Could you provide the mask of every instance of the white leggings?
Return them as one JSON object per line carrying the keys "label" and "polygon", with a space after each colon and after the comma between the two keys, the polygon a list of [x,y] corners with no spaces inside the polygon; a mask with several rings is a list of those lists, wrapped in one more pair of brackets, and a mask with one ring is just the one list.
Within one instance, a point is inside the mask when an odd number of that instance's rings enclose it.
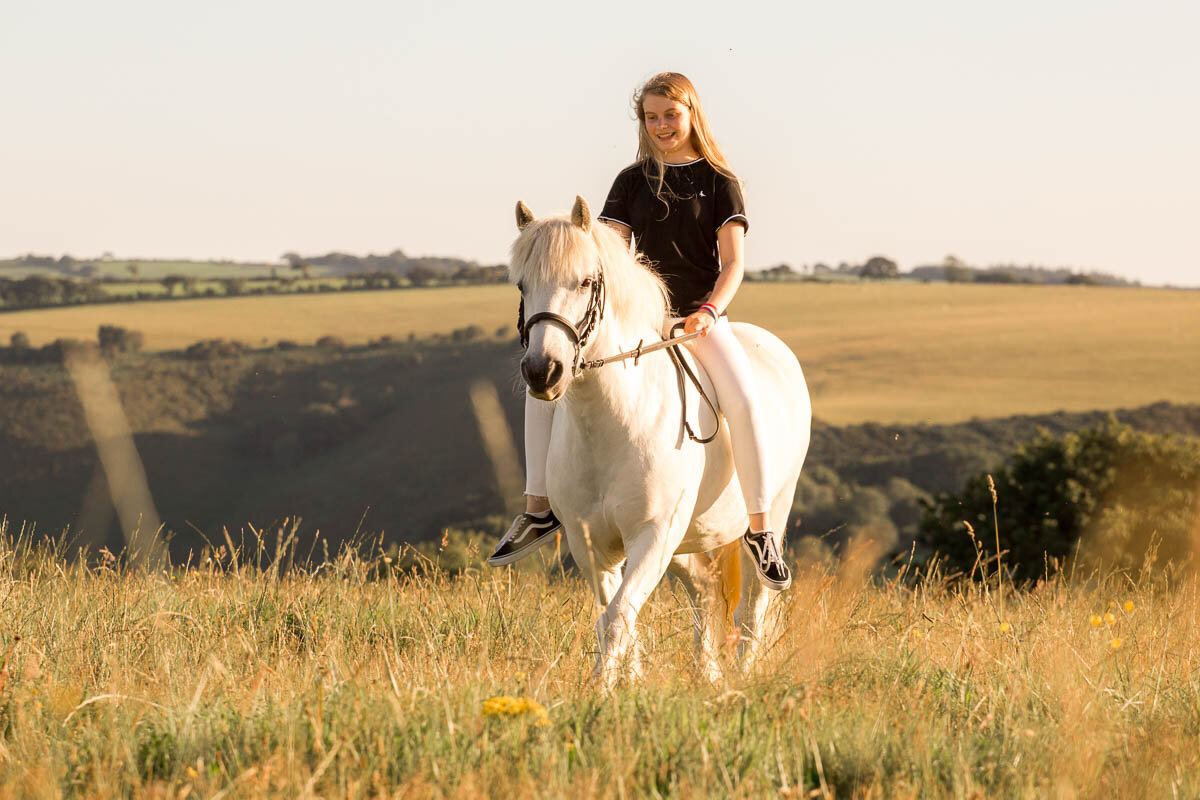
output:
{"label": "white leggings", "polygon": [[[721,317],[705,336],[693,340],[686,346],[692,351],[711,379],[717,395],[717,402],[730,430],[735,467],[749,513],[765,513],[770,510],[771,498],[768,493],[767,432],[756,402],[757,394],[750,362],[732,330],[726,317]],[[546,463],[550,439],[554,407],[553,403],[536,399],[526,394],[525,410],[526,495],[546,497]]]}

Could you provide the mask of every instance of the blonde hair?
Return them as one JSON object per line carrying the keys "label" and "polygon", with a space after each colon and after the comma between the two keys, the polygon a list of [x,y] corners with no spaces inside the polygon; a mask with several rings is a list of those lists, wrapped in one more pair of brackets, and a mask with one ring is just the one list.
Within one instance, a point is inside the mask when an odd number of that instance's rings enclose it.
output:
{"label": "blonde hair", "polygon": [[633,104],[638,120],[638,160],[646,177],[655,184],[655,197],[661,201],[665,177],[665,163],[650,138],[645,126],[645,112],[643,102],[646,95],[656,95],[681,104],[689,109],[691,120],[690,144],[717,172],[741,185],[741,180],[732,169],[711,133],[707,118],[694,85],[687,77],[679,73],[663,72],[652,77],[633,95]]}

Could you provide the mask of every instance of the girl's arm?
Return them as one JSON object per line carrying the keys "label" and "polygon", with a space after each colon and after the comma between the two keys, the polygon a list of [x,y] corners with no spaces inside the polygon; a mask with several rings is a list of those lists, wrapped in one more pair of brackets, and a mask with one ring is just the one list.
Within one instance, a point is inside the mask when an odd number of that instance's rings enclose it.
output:
{"label": "girl's arm", "polygon": [[[725,312],[741,284],[744,274],[744,261],[743,257],[745,229],[741,223],[735,221],[725,224],[718,232],[718,244],[722,267],[707,304],[717,307],[718,314]],[[701,310],[690,315],[685,322],[685,333],[706,330],[716,322],[707,311]]]}

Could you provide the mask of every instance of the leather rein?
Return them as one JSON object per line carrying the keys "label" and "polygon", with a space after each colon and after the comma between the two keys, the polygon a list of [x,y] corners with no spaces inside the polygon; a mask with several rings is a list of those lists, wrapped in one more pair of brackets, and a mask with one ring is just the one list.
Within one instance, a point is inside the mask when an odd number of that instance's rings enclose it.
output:
{"label": "leather rein", "polygon": [[[641,340],[635,349],[594,360],[582,360],[582,351],[601,320],[604,312],[606,295],[602,268],[598,270],[592,281],[588,306],[582,319],[574,324],[564,317],[552,312],[539,312],[525,320],[523,296],[519,304],[517,326],[523,350],[528,348],[530,331],[534,325],[543,322],[556,324],[565,331],[573,344],[575,352],[572,373],[573,377],[588,369],[595,369],[631,358],[636,367],[641,356],[659,350],[666,349],[675,368],[684,400],[682,404],[683,427],[692,441],[703,445],[711,442],[720,431],[721,419],[713,402],[708,396],[699,380],[678,350],[679,345],[701,336],[702,332],[674,336],[675,332],[684,326],[681,321],[672,327],[671,337],[645,346]],[[717,424],[712,434],[702,438],[695,434],[687,419],[687,407],[683,381],[686,374],[713,414]]]}

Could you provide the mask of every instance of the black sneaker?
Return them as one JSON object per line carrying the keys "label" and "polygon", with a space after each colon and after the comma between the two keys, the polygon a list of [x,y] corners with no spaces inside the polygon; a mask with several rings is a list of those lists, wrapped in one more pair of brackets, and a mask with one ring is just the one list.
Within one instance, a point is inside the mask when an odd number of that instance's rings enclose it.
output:
{"label": "black sneaker", "polygon": [[543,516],[540,512],[537,516],[529,513],[522,513],[516,517],[508,530],[501,538],[499,544],[487,563],[492,566],[503,566],[519,560],[553,539],[555,534],[562,530],[562,525],[552,511],[546,511]]}
{"label": "black sneaker", "polygon": [[741,537],[754,561],[759,580],[770,588],[782,591],[790,587],[792,579],[790,570],[781,557],[775,535],[771,532],[754,533],[749,530]]}

